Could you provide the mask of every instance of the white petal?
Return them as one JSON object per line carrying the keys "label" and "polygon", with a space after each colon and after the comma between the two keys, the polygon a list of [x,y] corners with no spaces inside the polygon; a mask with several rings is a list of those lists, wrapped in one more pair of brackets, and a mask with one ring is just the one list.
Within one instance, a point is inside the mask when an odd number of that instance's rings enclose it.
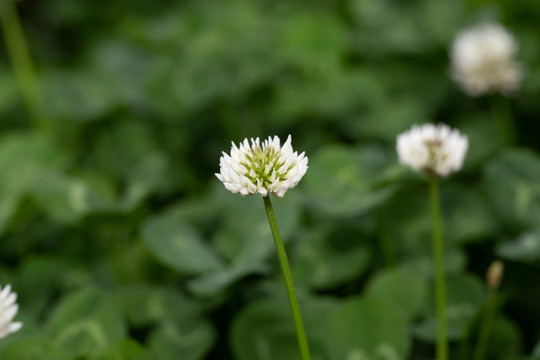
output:
{"label": "white petal", "polygon": [[22,325],[22,323],[12,321],[18,312],[18,306],[16,302],[17,298],[17,294],[15,292],[11,292],[11,287],[8,283],[0,292],[0,339],[20,329]]}

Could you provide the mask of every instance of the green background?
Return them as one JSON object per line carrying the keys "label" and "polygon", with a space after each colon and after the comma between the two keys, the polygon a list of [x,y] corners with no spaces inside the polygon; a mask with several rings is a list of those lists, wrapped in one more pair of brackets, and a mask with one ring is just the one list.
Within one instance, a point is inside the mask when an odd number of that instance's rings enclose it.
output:
{"label": "green background", "polygon": [[[486,298],[485,271],[493,259],[504,260],[505,270],[486,360],[540,360],[540,283],[540,120],[540,42],[538,29],[540,3],[534,1],[350,0],[265,1],[21,0],[16,4],[37,70],[44,106],[42,127],[36,125],[27,111],[3,40],[0,49],[0,285],[11,283],[21,306],[16,320],[24,322],[22,330],[0,341],[1,360],[178,360],[289,360],[300,358],[279,267],[260,196],[243,197],[229,193],[215,177],[221,153],[246,137],[292,136],[294,149],[309,156],[309,170],[301,182],[282,199],[273,198],[277,219],[287,247],[314,360],[371,360],[432,359],[436,334],[431,253],[431,226],[425,177],[398,164],[394,138],[415,123],[444,122],[468,135],[470,147],[463,170],[441,182],[448,288],[447,308],[452,359],[470,359]],[[469,99],[449,77],[449,48],[457,32],[481,21],[500,21],[516,36],[524,77],[520,91],[506,99],[497,95]],[[518,139],[505,145],[497,128],[491,103],[510,105]]]}

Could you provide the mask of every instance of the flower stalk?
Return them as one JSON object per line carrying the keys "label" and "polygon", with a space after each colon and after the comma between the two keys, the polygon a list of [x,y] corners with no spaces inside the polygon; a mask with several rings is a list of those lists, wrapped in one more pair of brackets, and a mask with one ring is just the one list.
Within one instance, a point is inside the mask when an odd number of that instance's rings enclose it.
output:
{"label": "flower stalk", "polygon": [[448,346],[445,308],[446,297],[444,267],[444,249],[442,229],[442,221],[438,181],[438,177],[445,177],[461,169],[468,149],[468,138],[444,124],[434,125],[429,123],[422,126],[414,126],[408,131],[398,136],[396,148],[400,162],[418,171],[422,171],[427,174],[429,181],[430,206],[433,228],[433,250],[435,273],[435,295],[437,318],[437,360],[448,360]]}
{"label": "flower stalk", "polygon": [[310,352],[302,318],[286,253],[280,234],[270,198],[270,193],[281,198],[290,189],[296,186],[308,169],[308,159],[303,151],[300,155],[292,149],[291,136],[289,135],[283,146],[278,136],[270,137],[261,143],[258,137],[250,141],[246,138],[238,147],[233,142],[230,155],[224,152],[220,160],[220,172],[214,175],[222,182],[227,190],[245,196],[256,194],[262,195],[266,212],[276,248],[288,296],[302,360],[311,360]]}
{"label": "flower stalk", "polygon": [[440,206],[440,201],[438,185],[438,180],[436,176],[429,176],[430,199],[433,228],[433,252],[435,267],[435,294],[437,318],[437,353],[436,360],[448,360],[448,350],[446,316],[445,310],[446,304],[446,294],[444,270],[444,252],[442,230],[442,222]]}
{"label": "flower stalk", "polygon": [[515,142],[515,130],[513,121],[512,116],[512,112],[508,100],[502,96],[495,94],[490,97],[490,101],[492,117],[495,119],[500,135],[500,137],[504,145],[513,145]]}
{"label": "flower stalk", "polygon": [[499,261],[495,261],[490,266],[487,273],[486,280],[488,287],[488,296],[483,314],[483,316],[478,339],[477,344],[472,357],[473,360],[482,360],[485,354],[493,322],[497,307],[497,296],[504,268],[503,263]]}
{"label": "flower stalk", "polygon": [[473,360],[483,360],[487,346],[495,312],[496,308],[497,293],[496,290],[490,288],[488,291],[488,297],[485,308],[481,325],[477,344],[473,354]]}
{"label": "flower stalk", "polygon": [[45,130],[49,129],[49,124],[46,119],[44,107],[35,69],[27,44],[16,8],[12,0],[7,0],[0,4],[0,21],[4,35],[7,51],[11,59],[15,74],[19,83],[24,100],[32,121],[37,129]]}
{"label": "flower stalk", "polygon": [[302,360],[310,360],[311,358],[309,347],[301,313],[295,290],[292,276],[286,252],[283,244],[274,213],[270,198],[269,196],[263,197],[266,212],[274,240],[287,292],[296,332],[297,338]]}

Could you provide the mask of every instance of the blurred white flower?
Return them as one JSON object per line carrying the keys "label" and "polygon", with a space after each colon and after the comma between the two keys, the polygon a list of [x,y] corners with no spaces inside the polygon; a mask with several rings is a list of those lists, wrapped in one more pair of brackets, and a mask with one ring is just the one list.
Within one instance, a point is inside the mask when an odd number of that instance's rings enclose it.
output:
{"label": "blurred white flower", "polygon": [[421,126],[415,125],[408,131],[401,134],[397,137],[397,152],[401,163],[407,165],[416,170],[423,170],[427,172],[441,176],[446,176],[453,172],[458,171],[462,166],[468,147],[468,140],[466,136],[462,135],[456,130],[452,130],[449,126],[442,124],[437,125],[431,124],[426,124]]}
{"label": "blurred white flower", "polygon": [[285,143],[280,147],[280,140],[277,136],[268,138],[261,146],[259,138],[251,139],[251,146],[247,138],[237,147],[233,142],[230,156],[224,152],[220,160],[220,173],[215,175],[225,186],[229,191],[246,196],[252,194],[259,193],[266,197],[269,192],[282,198],[287,190],[297,185],[307,170],[308,159],[303,152],[299,155],[293,151],[291,144],[291,136],[289,135]]}
{"label": "blurred white flower", "polygon": [[17,294],[11,291],[11,287],[8,283],[3,290],[0,286],[0,339],[5,337],[12,333],[18,331],[22,326],[22,322],[12,322],[18,311],[18,305],[16,304]]}
{"label": "blurred white flower", "polygon": [[482,24],[459,33],[454,41],[451,49],[452,71],[452,76],[462,87],[466,93],[472,96],[478,96],[492,92],[499,92],[506,94],[516,90],[519,86],[522,78],[521,67],[514,58],[519,46],[512,35],[503,27],[497,24]]}

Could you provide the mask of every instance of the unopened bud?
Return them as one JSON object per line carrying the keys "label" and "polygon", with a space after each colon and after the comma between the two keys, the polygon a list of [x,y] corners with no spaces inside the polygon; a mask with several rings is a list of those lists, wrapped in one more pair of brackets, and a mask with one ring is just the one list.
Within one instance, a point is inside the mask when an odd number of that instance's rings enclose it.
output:
{"label": "unopened bud", "polygon": [[495,290],[499,288],[503,275],[504,271],[504,265],[501,261],[497,260],[493,262],[492,262],[487,271],[486,278],[486,280],[487,284],[490,288]]}

